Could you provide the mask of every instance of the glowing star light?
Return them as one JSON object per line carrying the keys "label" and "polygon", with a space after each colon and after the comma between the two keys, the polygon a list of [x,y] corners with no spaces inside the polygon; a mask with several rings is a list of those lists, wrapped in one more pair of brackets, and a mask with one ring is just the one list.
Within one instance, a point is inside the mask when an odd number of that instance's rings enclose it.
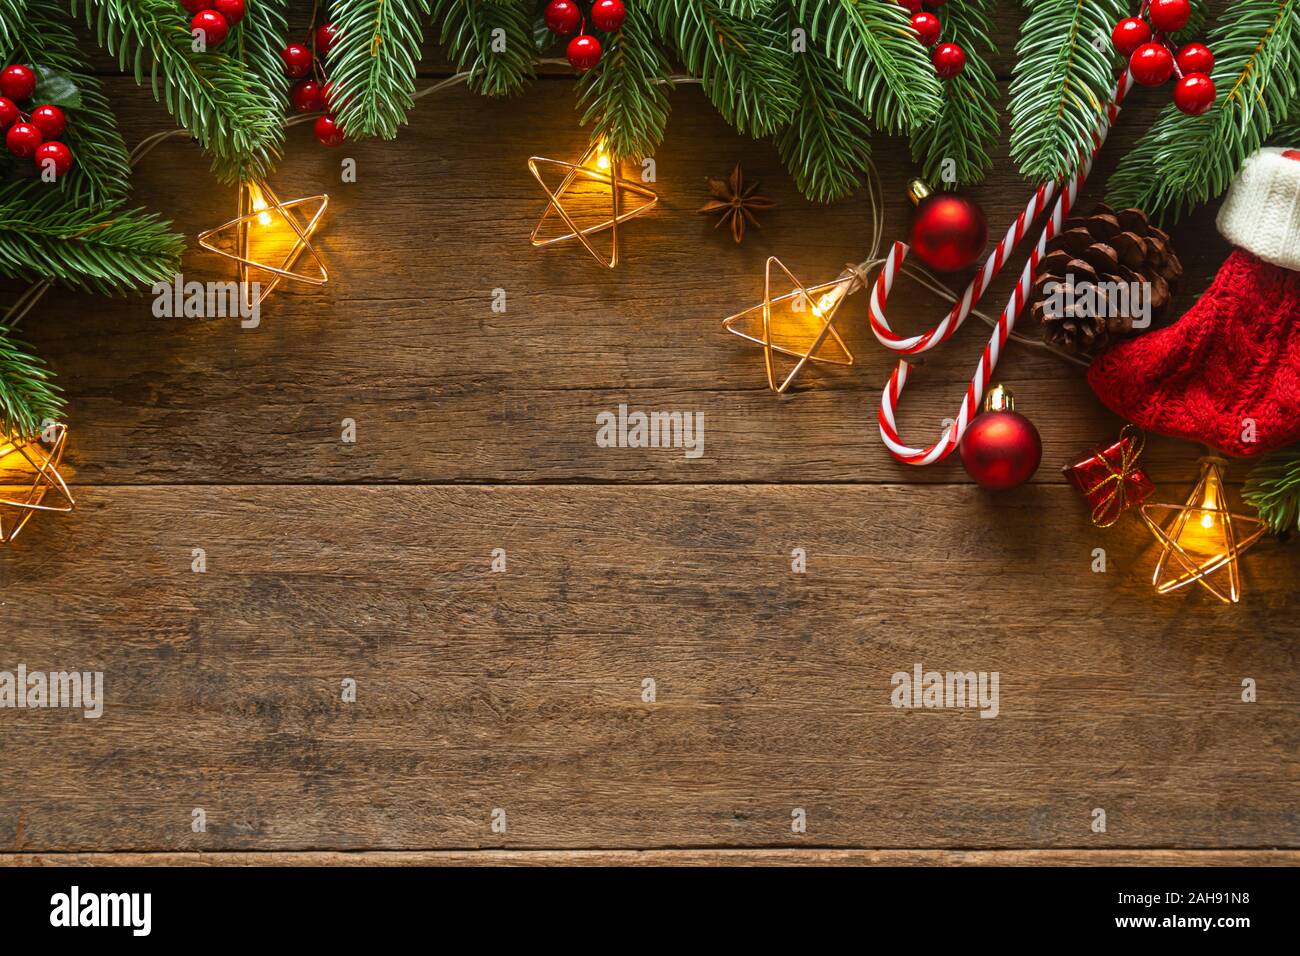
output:
{"label": "glowing star light", "polygon": [[[835,315],[845,298],[855,287],[856,277],[850,274],[807,288],[775,257],[769,257],[766,264],[763,303],[724,319],[724,329],[746,340],[763,346],[767,379],[770,389],[778,394],[786,392],[808,362],[850,366],[855,360],[834,326]],[[773,266],[782,272],[794,287],[791,292],[772,297]],[[794,365],[778,384],[774,357],[778,353],[795,359]]]}
{"label": "glowing star light", "polygon": [[[1153,582],[1159,593],[1165,594],[1196,581],[1224,602],[1235,603],[1240,599],[1238,556],[1263,536],[1267,527],[1257,519],[1232,513],[1228,507],[1221,469],[1225,460],[1212,456],[1202,457],[1200,479],[1185,504],[1145,503],[1141,505],[1141,517],[1163,547],[1154,571]],[[1152,515],[1158,512],[1174,512],[1174,520],[1164,528]],[[1227,590],[1211,575],[1226,568]]]}
{"label": "glowing star light", "polygon": [[[250,310],[257,305],[284,279],[322,285],[328,280],[328,273],[311,240],[328,206],[328,195],[323,194],[283,202],[263,183],[249,181],[240,184],[237,218],[198,235],[199,246],[238,263],[238,280],[245,308]],[[294,269],[305,253],[309,261],[305,271]]]}
{"label": "glowing star light", "polygon": [[48,427],[43,436],[0,439],[0,544],[11,542],[37,512],[69,513],[74,509],[75,503],[68,487],[58,469],[62,459],[66,440],[66,425],[55,424]]}
{"label": "glowing star light", "polygon": [[[577,239],[597,261],[611,269],[618,264],[618,228],[620,224],[647,212],[657,204],[658,196],[644,184],[622,177],[600,145],[594,145],[575,163],[534,156],[528,159],[529,170],[548,196],[548,203],[530,237],[533,246],[547,246]],[[580,228],[564,201],[573,198],[570,192],[580,182],[609,187],[610,217]],[[606,256],[597,251],[589,237],[606,230],[610,231],[610,254]],[[542,233],[552,215],[557,216],[569,231],[559,235],[543,238]],[[543,167],[554,167],[565,172],[558,187],[552,191],[541,171]],[[623,208],[621,193],[629,193],[644,200],[640,205]]]}

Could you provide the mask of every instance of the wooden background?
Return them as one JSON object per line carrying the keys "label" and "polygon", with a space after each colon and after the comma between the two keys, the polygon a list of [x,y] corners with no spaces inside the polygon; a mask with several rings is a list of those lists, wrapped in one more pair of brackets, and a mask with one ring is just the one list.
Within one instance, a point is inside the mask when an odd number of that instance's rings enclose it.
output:
{"label": "wooden background", "polygon": [[[1268,540],[1245,559],[1246,599],[1228,608],[1197,589],[1157,598],[1149,582],[1155,543],[1136,521],[1097,531],[1059,467],[1119,432],[1076,368],[1041,352],[1010,347],[998,372],[1043,434],[1044,462],[1031,485],[997,496],[973,487],[955,460],[926,470],[895,465],[878,441],[874,410],[893,361],[870,337],[863,294],[840,313],[857,365],[807,376],[799,393],[777,398],[765,389],[760,351],[721,331],[721,317],[759,300],[764,258],[777,253],[805,281],[822,281],[864,253],[871,219],[863,196],[826,208],[800,200],[770,145],[733,134],[692,86],[675,91],[669,134],[657,156],[660,209],[624,228],[623,265],[609,273],[574,247],[532,250],[526,239],[545,202],[525,166],[530,154],[575,159],[584,146],[571,79],[552,76],[515,99],[488,103],[458,87],[423,100],[399,140],[323,149],[299,126],[273,184],[284,199],[328,190],[332,206],[319,245],[333,275],[326,287],[284,286],[266,302],[261,323],[153,319],[147,295],[112,302],[58,291],[24,328],[68,390],[75,515],[38,518],[0,557],[1,668],[104,670],[108,702],[99,721],[66,711],[0,711],[0,847],[3,861],[750,862],[1295,862],[1300,855],[1299,551]],[[187,237],[231,217],[234,192],[214,185],[195,146],[173,140],[138,169],[135,200],[172,218]],[[974,320],[919,370],[903,402],[903,435],[926,442],[953,411],[987,334]],[[1000,671],[1001,715],[891,709],[890,676],[919,662],[927,669]],[[618,406],[705,413],[705,454],[596,447],[594,416]],[[738,159],[781,205],[739,248],[694,210]],[[1188,273],[1183,308],[1207,285],[1227,252],[1207,207],[1173,230]],[[1168,500],[1181,499],[1196,474],[1197,447],[1153,436],[1144,463]],[[905,230],[910,163],[902,141],[876,139],[890,239]],[[107,80],[129,141],[171,125],[165,112],[127,78]],[[1098,167],[1091,196],[1170,93],[1137,91]],[[1029,195],[1002,151],[979,198],[997,234]],[[890,306],[895,327],[920,330],[942,313],[934,299],[901,283]],[[231,268],[190,244],[186,279],[228,280]],[[357,159],[358,182],[339,183],[341,158]],[[791,573],[791,549],[807,550],[807,574]],[[489,572],[492,549],[506,549],[508,572]],[[1239,701],[1246,677],[1258,681],[1258,703]],[[357,703],[340,701],[342,679],[358,681]],[[343,418],[357,422],[356,444],[339,441]],[[192,548],[206,550],[207,573],[191,572]],[[792,833],[792,809],[807,811],[807,833]],[[1096,547],[1107,550],[1107,573],[1090,572]],[[507,313],[490,310],[495,288],[507,290]],[[1008,51],[1018,15],[1000,14]],[[658,701],[642,703],[643,679],[654,678]],[[491,830],[494,809],[506,810],[507,833]],[[193,809],[206,811],[207,832],[192,832]],[[1090,829],[1096,807],[1107,812],[1105,833]],[[987,301],[1003,302],[1012,269]]]}

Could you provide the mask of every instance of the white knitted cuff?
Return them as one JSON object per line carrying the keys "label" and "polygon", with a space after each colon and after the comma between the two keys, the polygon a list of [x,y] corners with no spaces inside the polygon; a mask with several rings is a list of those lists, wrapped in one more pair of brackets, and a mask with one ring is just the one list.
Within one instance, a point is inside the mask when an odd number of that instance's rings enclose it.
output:
{"label": "white knitted cuff", "polygon": [[1266,261],[1291,270],[1300,270],[1300,151],[1280,148],[1262,148],[1247,159],[1231,186],[1217,219],[1217,228],[1227,240]]}

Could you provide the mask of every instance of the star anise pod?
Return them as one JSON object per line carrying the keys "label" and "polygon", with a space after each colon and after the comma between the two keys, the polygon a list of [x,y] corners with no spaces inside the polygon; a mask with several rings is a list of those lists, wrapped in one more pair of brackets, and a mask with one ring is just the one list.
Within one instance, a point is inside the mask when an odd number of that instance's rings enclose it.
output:
{"label": "star anise pod", "polygon": [[728,180],[708,178],[709,190],[713,198],[698,210],[701,214],[720,213],[716,228],[729,221],[736,244],[742,242],[747,222],[761,229],[756,214],[776,207],[776,202],[756,193],[761,184],[758,180],[746,186],[741,166],[738,162]]}

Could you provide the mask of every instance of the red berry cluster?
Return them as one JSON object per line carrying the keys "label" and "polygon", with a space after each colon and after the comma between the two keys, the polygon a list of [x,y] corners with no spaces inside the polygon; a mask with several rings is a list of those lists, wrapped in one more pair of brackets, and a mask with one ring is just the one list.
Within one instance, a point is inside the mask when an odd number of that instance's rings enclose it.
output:
{"label": "red berry cluster", "polygon": [[939,43],[942,32],[942,23],[936,14],[922,10],[923,4],[936,8],[943,6],[946,0],[898,0],[911,14],[911,24],[924,46],[933,48],[931,58],[939,78],[950,79],[963,72],[966,62],[965,52],[960,45],[952,42]]}
{"label": "red berry cluster", "polygon": [[[603,51],[599,40],[586,32],[586,25],[579,6],[575,0],[550,0],[544,11],[544,19],[549,30],[557,35],[566,36],[577,33],[569,42],[566,48],[566,55],[573,68],[583,71],[590,70],[599,63]],[[591,23],[597,29],[610,34],[621,29],[626,17],[626,10],[622,0],[595,0],[591,3],[590,14]]]}
{"label": "red berry cluster", "polygon": [[37,78],[33,67],[21,64],[5,66],[0,75],[0,129],[5,131],[5,145],[14,156],[33,159],[38,169],[52,171],[54,179],[61,177],[72,168],[74,160],[72,152],[67,145],[57,140],[66,128],[66,117],[59,107],[47,104],[34,106],[28,114],[21,111],[17,103],[31,99],[36,90]]}
{"label": "red berry cluster", "polygon": [[231,27],[239,23],[245,15],[245,0],[180,0],[181,6],[193,15],[190,23],[191,35],[202,36],[205,50],[217,49],[226,39]]}
{"label": "red berry cluster", "polygon": [[[331,106],[331,83],[326,81],[322,59],[337,40],[338,32],[334,24],[326,23],[315,30],[313,36],[313,49],[304,44],[290,43],[280,52],[286,75],[298,81],[290,88],[290,101],[296,111],[306,113],[329,110]],[[314,135],[321,144],[328,147],[337,147],[345,141],[345,135],[332,113],[328,112],[314,121]]]}
{"label": "red berry cluster", "polygon": [[1137,83],[1153,86],[1162,84],[1175,74],[1178,78],[1174,91],[1174,101],[1178,109],[1189,115],[1201,115],[1214,105],[1217,93],[1210,75],[1214,62],[1213,54],[1207,46],[1198,42],[1188,43],[1174,54],[1167,35],[1180,31],[1188,21],[1191,10],[1189,0],[1144,0],[1140,16],[1125,18],[1115,25],[1112,32],[1113,45],[1122,54],[1129,57],[1129,69]]}

